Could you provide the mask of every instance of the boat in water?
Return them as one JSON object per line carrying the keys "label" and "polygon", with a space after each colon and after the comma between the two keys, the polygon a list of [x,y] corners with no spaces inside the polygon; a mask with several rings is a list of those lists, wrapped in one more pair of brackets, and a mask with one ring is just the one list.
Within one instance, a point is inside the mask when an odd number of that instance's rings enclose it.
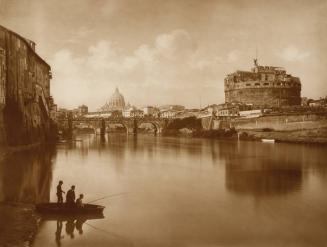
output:
{"label": "boat in water", "polygon": [[105,207],[100,205],[90,204],[84,204],[83,207],[69,206],[65,204],[51,203],[41,203],[36,205],[36,209],[39,213],[46,214],[67,215],[102,215]]}
{"label": "boat in water", "polygon": [[62,214],[46,213],[42,213],[42,220],[45,221],[70,221],[81,220],[85,221],[88,220],[103,219],[105,218],[103,214],[72,214],[74,215],[66,214]]}
{"label": "boat in water", "polygon": [[273,139],[262,139],[260,140],[264,143],[275,143],[275,140]]}

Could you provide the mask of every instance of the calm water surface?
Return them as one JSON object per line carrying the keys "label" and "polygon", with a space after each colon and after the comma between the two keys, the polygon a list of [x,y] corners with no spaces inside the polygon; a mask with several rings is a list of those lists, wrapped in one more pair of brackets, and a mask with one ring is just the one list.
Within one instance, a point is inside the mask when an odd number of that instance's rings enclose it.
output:
{"label": "calm water surface", "polygon": [[104,141],[93,135],[78,136],[81,141],[70,144],[61,144],[55,148],[28,152],[10,157],[0,164],[0,201],[56,201],[56,186],[59,180],[65,181],[63,187],[66,191],[72,184],[76,185],[76,194],[84,193],[85,197],[84,201],[90,201],[110,194],[127,193],[122,195],[102,200],[97,203],[106,206],[104,219],[87,220],[81,219],[65,221],[47,220],[42,221],[33,247],[57,246],[179,246],[327,246],[327,148],[322,146],[312,146],[289,144],[269,144],[250,142],[233,142],[202,139],[167,138],[148,135],[131,136],[110,134]]}

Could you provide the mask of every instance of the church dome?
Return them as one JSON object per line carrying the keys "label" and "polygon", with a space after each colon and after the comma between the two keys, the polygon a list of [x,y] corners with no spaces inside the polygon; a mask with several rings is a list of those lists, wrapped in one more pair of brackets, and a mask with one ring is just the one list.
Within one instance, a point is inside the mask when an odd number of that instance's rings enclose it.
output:
{"label": "church dome", "polygon": [[125,107],[125,102],[124,97],[119,91],[117,87],[114,93],[111,97],[108,103],[108,105],[110,110],[123,110]]}

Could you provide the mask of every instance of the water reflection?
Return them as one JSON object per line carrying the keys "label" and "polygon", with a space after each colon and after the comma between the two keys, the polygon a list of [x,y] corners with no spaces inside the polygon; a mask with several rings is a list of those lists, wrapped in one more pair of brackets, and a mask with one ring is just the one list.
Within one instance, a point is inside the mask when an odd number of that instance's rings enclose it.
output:
{"label": "water reflection", "polygon": [[68,236],[69,234],[70,238],[74,239],[72,238],[74,238],[75,222],[74,219],[69,219],[71,220],[67,220],[66,225],[66,232]]}
{"label": "water reflection", "polygon": [[288,147],[287,149],[283,149],[283,144],[279,145],[269,145],[254,143],[247,143],[247,145],[238,145],[238,143],[231,142],[229,143],[219,144],[224,146],[219,148],[221,151],[219,155],[225,159],[225,174],[226,188],[235,193],[247,195],[251,195],[257,197],[277,195],[281,195],[293,192],[300,191],[303,184],[304,173],[302,165],[303,161],[300,157],[296,155],[298,151],[296,147]]}
{"label": "water reflection", "polygon": [[[79,141],[58,147],[57,161],[54,167],[54,179],[51,198],[55,201],[55,187],[60,178],[67,184],[76,184],[78,190],[86,194],[90,200],[112,193],[129,192],[128,196],[99,202],[106,207],[106,218],[102,220],[57,219],[51,222],[44,221],[34,244],[35,247],[62,245],[67,246],[165,246],[265,246],[283,246],[288,243],[293,246],[311,246],[301,244],[304,240],[310,243],[324,243],[325,239],[327,201],[325,195],[327,185],[324,170],[327,154],[323,148],[300,145],[255,143],[163,137],[106,134],[105,138],[93,135],[78,136]],[[294,231],[289,231],[302,216],[310,227],[304,228],[299,223]]]}
{"label": "water reflection", "polygon": [[[100,219],[103,217],[81,216],[55,216],[47,217],[45,216],[42,221],[40,225],[41,230],[50,224],[55,224],[56,226],[54,236],[55,234],[55,246],[59,247],[61,246],[65,246],[65,244],[72,244],[71,240],[72,241],[76,241],[75,245],[80,246],[79,242],[83,239],[84,232],[84,228],[87,227],[87,231],[95,232],[106,237],[107,244],[110,243],[114,244],[114,246],[133,246],[130,240],[120,235],[95,226],[93,225],[92,220],[96,219]],[[46,245],[51,246],[54,244],[51,242]],[[87,238],[87,233],[85,233]]]}
{"label": "water reflection", "polygon": [[256,196],[264,196],[279,195],[300,190],[302,183],[302,170],[284,170],[282,171],[265,169],[258,171],[238,171],[233,169],[235,168],[229,169],[229,167],[226,171],[226,185],[227,189],[240,194],[250,194]]}
{"label": "water reflection", "polygon": [[62,237],[62,225],[63,225],[61,220],[57,220],[57,226],[55,234],[55,237],[57,246],[61,246],[61,239],[65,238],[64,237],[63,235]]}
{"label": "water reflection", "polygon": [[46,146],[45,147],[41,147],[31,150],[15,153],[6,157],[4,160],[0,161],[0,201],[9,202],[48,202],[50,197],[50,188],[52,177],[52,164],[56,154],[56,147]]}
{"label": "water reflection", "polygon": [[115,160],[115,165],[118,171],[122,172],[126,156],[142,154],[150,160],[155,159],[163,154],[167,155],[184,156],[194,157],[202,162],[202,158],[209,154],[213,164],[225,164],[225,185],[228,190],[234,193],[252,195],[258,197],[264,196],[279,195],[300,191],[306,178],[305,170],[312,164],[319,167],[319,176],[324,176],[327,172],[321,172],[321,165],[322,159],[317,158],[325,154],[321,151],[323,147],[313,147],[301,145],[277,144],[265,144],[253,142],[243,142],[227,141],[221,142],[214,140],[176,138],[141,135],[110,134],[104,136],[88,135],[83,135],[78,138],[82,141],[69,144],[68,149],[72,148],[77,150],[83,157],[87,157],[89,150],[96,150],[100,153],[110,154]]}
{"label": "water reflection", "polygon": [[83,228],[82,230],[83,225],[86,221],[86,219],[84,218],[81,218],[77,219],[75,224],[76,226],[76,230],[77,230],[79,234],[83,234]]}
{"label": "water reflection", "polygon": [[[62,241],[65,237],[62,233],[63,229],[63,225],[65,225],[65,230],[66,234],[70,239],[74,239],[75,237],[75,228],[79,235],[83,235],[83,224],[88,220],[93,218],[84,217],[80,216],[81,217],[71,217],[61,218],[59,215],[56,220],[56,225],[55,238],[56,244],[58,247],[62,245]],[[43,221],[42,224],[44,223]]]}

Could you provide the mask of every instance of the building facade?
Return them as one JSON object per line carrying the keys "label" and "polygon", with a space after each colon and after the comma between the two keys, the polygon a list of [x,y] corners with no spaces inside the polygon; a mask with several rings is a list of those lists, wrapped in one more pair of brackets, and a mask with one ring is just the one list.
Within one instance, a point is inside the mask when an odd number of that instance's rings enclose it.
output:
{"label": "building facade", "polygon": [[123,110],[122,115],[123,113],[123,117],[129,118],[136,117],[144,117],[144,111],[136,108],[137,107],[129,106],[131,107],[127,107]]}
{"label": "building facade", "polygon": [[50,135],[51,123],[51,111],[54,103],[50,96],[50,91],[51,67],[35,52],[35,43],[22,37],[18,34],[5,28],[0,25],[0,119],[2,130],[0,130],[3,134],[0,141],[10,145],[23,145],[41,141],[47,139]]}
{"label": "building facade", "polygon": [[225,103],[235,103],[250,104],[256,107],[277,107],[284,106],[301,105],[301,83],[299,78],[286,73],[285,69],[279,67],[267,66],[259,66],[256,59],[254,61],[255,68],[254,66],[251,71],[237,71],[227,76],[224,81],[225,95]]}
{"label": "building facade", "polygon": [[78,107],[79,114],[80,116],[84,116],[84,115],[88,114],[88,107],[86,105],[82,105]]}
{"label": "building facade", "polygon": [[217,110],[217,116],[220,117],[226,117],[228,118],[233,117],[231,118],[235,117],[238,117],[239,115],[239,108],[236,106],[230,106],[226,105],[225,107],[222,107]]}
{"label": "building facade", "polygon": [[160,111],[165,110],[181,111],[185,110],[185,106],[179,105],[164,105],[159,107]]}
{"label": "building facade", "polygon": [[179,111],[175,110],[167,109],[165,110],[161,110],[160,113],[160,117],[163,118],[175,118]]}

